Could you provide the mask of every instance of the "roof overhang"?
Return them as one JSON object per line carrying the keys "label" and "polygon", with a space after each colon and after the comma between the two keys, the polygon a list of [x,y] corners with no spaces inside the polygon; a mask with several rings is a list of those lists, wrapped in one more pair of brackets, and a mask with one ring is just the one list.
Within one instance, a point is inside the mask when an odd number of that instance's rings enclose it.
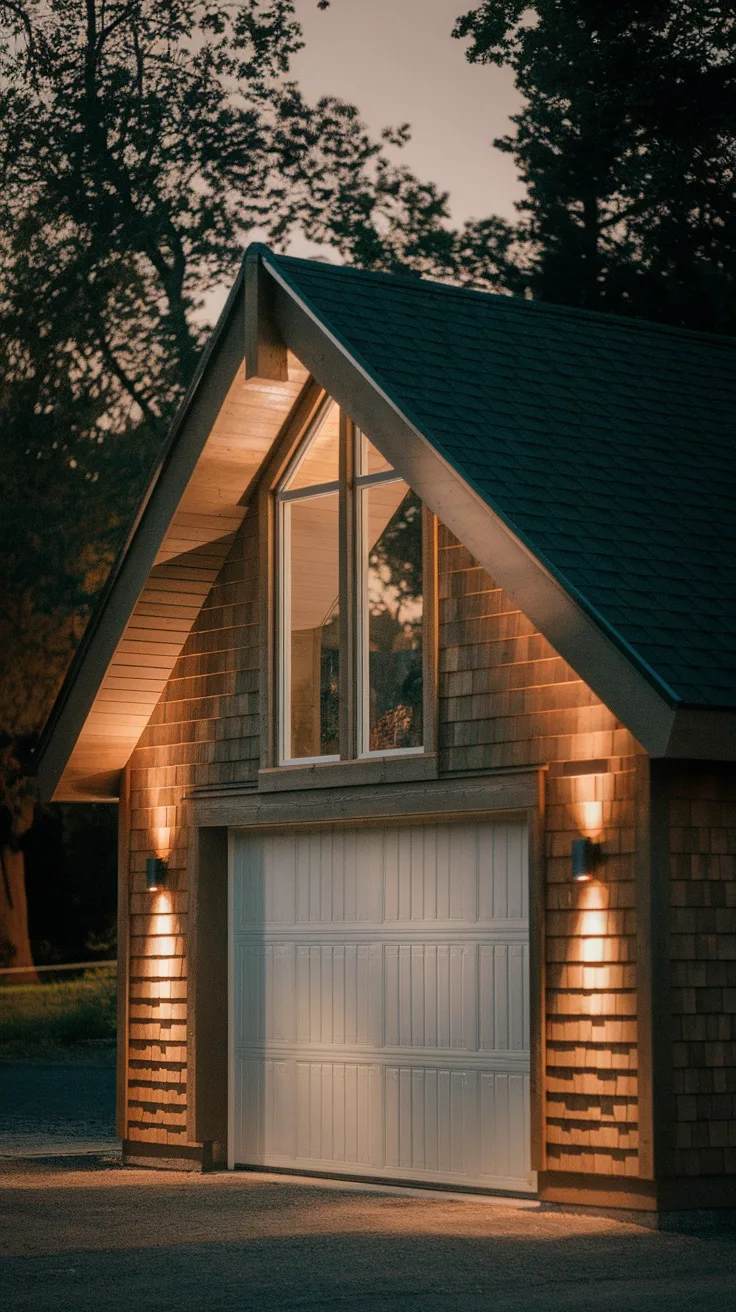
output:
{"label": "roof overhang", "polygon": [[327,390],[371,438],[428,506],[474,556],[652,757],[676,757],[715,760],[736,759],[736,711],[684,708],[643,664],[593,616],[567,586],[528,548],[505,521],[432,444],[368,368],[321,320],[270,254],[263,249],[262,264],[274,284],[268,312],[268,339],[273,340],[274,327],[320,385]]}
{"label": "roof overhang", "polygon": [[120,775],[147,723],[245,515],[243,495],[307,384],[307,372],[292,355],[279,378],[244,377],[244,274],[241,270],[155,469],[144,500],[76,654],[42,738],[35,767],[42,798],[59,801],[116,801]]}
{"label": "roof overhang", "polygon": [[433,512],[450,529],[651,756],[725,761],[736,758],[736,712],[683,707],[637,658],[529,548],[480,493],[444,457],[361,359],[324,324],[266,248],[251,248],[178,415],[135,522],[77,652],[40,744],[36,769],[43,798],[57,800],[117,800],[120,775],[146,725],[246,513],[248,492],[262,463],[314,379],[366,432]]}

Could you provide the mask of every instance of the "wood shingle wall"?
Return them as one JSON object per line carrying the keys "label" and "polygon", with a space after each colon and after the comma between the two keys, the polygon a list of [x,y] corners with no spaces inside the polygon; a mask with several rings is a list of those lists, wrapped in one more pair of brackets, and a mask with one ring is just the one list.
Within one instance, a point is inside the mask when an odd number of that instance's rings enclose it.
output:
{"label": "wood shingle wall", "polygon": [[[258,681],[259,677],[258,554],[257,513],[253,507],[244,522],[130,762],[130,998],[128,1113],[128,1142],[167,1146],[177,1156],[188,1143],[187,1136],[187,814],[180,798],[195,785],[255,779],[259,761]],[[171,843],[167,889],[153,896],[145,888],[145,858],[158,847],[167,852]],[[160,830],[169,831],[168,840],[162,843]]]}
{"label": "wood shingle wall", "polygon": [[669,778],[670,932],[672,1039],[675,1126],[673,1174],[677,1176],[723,1176],[736,1174],[736,772],[733,767],[702,767],[679,765]]}
{"label": "wood shingle wall", "polygon": [[[442,773],[548,765],[545,816],[546,918],[546,1169],[631,1177],[638,1174],[637,1052],[634,884],[634,814],[636,741],[446,529],[439,534],[440,764]],[[605,878],[582,888],[570,882],[571,841],[585,834],[604,845]]]}
{"label": "wood shingle wall", "polygon": [[[448,777],[487,770],[547,766],[545,824],[547,916],[546,1169],[627,1176],[637,1173],[637,1075],[633,887],[633,814],[635,741],[446,529],[439,530],[440,772]],[[259,761],[259,665],[258,528],[256,508],[250,509],[130,763],[130,1017],[127,1139],[130,1147],[146,1144],[180,1157],[198,1150],[187,1135],[187,814],[181,799],[193,786],[255,782]],[[570,842],[584,832],[605,844],[605,880],[582,890],[570,883]],[[153,898],[145,889],[145,859],[160,843],[162,829],[171,847],[168,888]]]}

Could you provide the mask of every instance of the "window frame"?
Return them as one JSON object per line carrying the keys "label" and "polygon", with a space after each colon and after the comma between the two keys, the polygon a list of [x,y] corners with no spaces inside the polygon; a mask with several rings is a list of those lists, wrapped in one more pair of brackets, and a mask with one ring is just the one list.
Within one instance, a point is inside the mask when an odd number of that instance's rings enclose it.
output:
{"label": "window frame", "polygon": [[[370,749],[365,746],[369,730],[369,686],[367,624],[364,579],[367,562],[363,536],[362,509],[364,489],[406,479],[394,468],[369,474],[360,472],[362,433],[339,406],[339,480],[294,490],[287,487],[335,400],[322,392],[306,422],[291,426],[277,459],[269,464],[265,484],[261,484],[261,554],[264,589],[262,611],[268,642],[260,688],[266,693],[262,711],[262,770],[326,767],[325,778],[341,766],[360,768],[380,767],[382,760],[406,761],[407,778],[422,760],[436,760],[437,692],[437,520],[422,501],[423,612],[422,621],[423,745],[406,748]],[[339,709],[339,755],[293,757],[284,750],[290,745],[290,623],[289,514],[287,507],[294,502],[338,493],[340,676]]]}
{"label": "window frame", "polygon": [[[275,554],[276,627],[277,637],[275,669],[276,677],[276,695],[274,702],[276,717],[276,755],[278,765],[285,766],[333,763],[342,759],[341,753],[302,757],[291,757],[291,737],[291,506],[296,503],[337,494],[340,499],[342,482],[341,477],[328,483],[309,485],[302,488],[290,488],[289,484],[303,462],[335,403],[325,393],[314,416],[301,436],[275,488],[276,549]],[[341,515],[338,514],[338,553],[341,540]],[[342,604],[341,585],[338,594],[338,609]],[[340,668],[340,682],[342,686],[343,672]]]}
{"label": "window frame", "polygon": [[[370,739],[370,664],[369,609],[367,603],[368,554],[364,506],[367,492],[372,488],[400,481],[409,487],[402,475],[393,468],[372,473],[356,473],[354,479],[354,503],[353,526],[355,567],[353,589],[356,624],[356,659],[353,664],[357,685],[355,699],[357,717],[356,730],[356,759],[365,760],[424,755],[426,750],[425,743],[415,747],[372,749],[368,746]],[[366,435],[359,429],[354,428],[354,446],[356,467],[360,468],[362,441]],[[422,644],[424,641],[424,576],[422,582]],[[423,549],[425,525],[423,514],[421,528]],[[424,666],[423,662],[422,699],[424,703]],[[424,715],[422,721],[422,736],[424,741]]]}

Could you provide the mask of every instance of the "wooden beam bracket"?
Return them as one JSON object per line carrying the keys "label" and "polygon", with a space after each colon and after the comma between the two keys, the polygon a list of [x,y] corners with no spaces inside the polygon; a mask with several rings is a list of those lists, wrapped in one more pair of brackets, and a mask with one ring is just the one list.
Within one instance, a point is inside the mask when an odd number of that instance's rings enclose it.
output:
{"label": "wooden beam bracket", "polygon": [[274,309],[274,284],[262,261],[262,253],[266,248],[256,244],[249,248],[245,258],[245,343],[246,379],[256,378],[277,381],[288,381],[287,348],[277,327]]}

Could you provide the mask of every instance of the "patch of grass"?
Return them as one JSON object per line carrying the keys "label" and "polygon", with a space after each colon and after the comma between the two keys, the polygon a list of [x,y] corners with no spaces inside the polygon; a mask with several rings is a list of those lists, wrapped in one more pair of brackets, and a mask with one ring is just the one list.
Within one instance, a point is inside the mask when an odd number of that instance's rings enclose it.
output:
{"label": "patch of grass", "polygon": [[47,984],[0,987],[0,1056],[39,1056],[67,1051],[77,1045],[114,1041],[116,1034],[116,979],[114,971],[90,969],[81,979]]}

